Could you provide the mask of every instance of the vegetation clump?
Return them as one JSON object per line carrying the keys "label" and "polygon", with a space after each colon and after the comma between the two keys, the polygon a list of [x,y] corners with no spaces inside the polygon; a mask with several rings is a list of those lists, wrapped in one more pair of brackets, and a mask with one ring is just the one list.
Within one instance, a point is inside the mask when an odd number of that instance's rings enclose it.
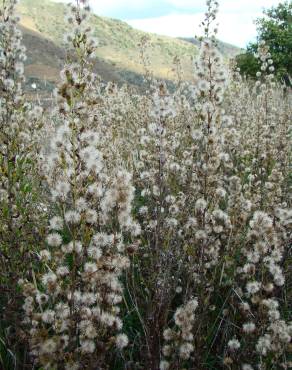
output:
{"label": "vegetation clump", "polygon": [[246,82],[235,65],[227,67],[217,49],[215,22],[219,5],[216,0],[208,0],[199,54],[194,65],[194,82],[185,82],[179,58],[175,59],[174,70],[177,80],[171,92],[165,81],[154,78],[147,52],[147,39],[141,41],[140,50],[144,73],[144,94],[136,94],[126,86],[119,87],[113,83],[104,84],[94,72],[94,54],[98,46],[88,22],[90,11],[87,0],[79,0],[68,6],[65,40],[67,55],[52,107],[44,111],[22,95],[24,50],[14,14],[16,0],[3,0],[0,9],[0,172],[0,258],[1,270],[0,279],[1,299],[0,366],[4,369],[93,370],[140,369],[161,370],[208,369],[257,370],[288,369],[291,365],[291,301],[289,264],[291,260],[292,227],[291,120],[291,90],[277,81],[277,67],[268,44],[262,41],[257,48],[259,66],[254,83]]}

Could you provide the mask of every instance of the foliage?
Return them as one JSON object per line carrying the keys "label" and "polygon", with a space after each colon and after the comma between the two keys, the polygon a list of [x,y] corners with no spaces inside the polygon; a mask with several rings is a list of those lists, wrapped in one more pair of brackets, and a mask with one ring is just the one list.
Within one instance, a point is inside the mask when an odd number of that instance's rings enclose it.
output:
{"label": "foliage", "polygon": [[269,45],[271,56],[273,60],[276,71],[276,76],[287,85],[291,85],[292,57],[292,2],[289,0],[279,4],[277,7],[273,7],[264,11],[264,17],[257,19],[258,41],[248,45],[247,52],[238,56],[237,61],[239,67],[244,75],[255,77],[257,65],[256,58],[252,55],[257,52],[259,42],[263,41]]}
{"label": "foliage", "polygon": [[243,75],[251,77],[254,79],[256,78],[256,72],[257,74],[259,68],[259,64],[257,58],[255,58],[253,50],[249,47],[248,46],[248,51],[243,54],[239,54],[236,58],[236,63],[238,67]]}

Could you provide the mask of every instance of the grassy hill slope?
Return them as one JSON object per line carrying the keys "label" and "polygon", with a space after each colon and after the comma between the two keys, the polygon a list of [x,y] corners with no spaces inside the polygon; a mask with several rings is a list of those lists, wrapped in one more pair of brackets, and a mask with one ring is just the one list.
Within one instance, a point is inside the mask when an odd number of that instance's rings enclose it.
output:
{"label": "grassy hill slope", "polygon": [[[92,15],[90,21],[95,34],[99,41],[99,47],[97,51],[97,71],[104,80],[113,80],[119,83],[129,81],[135,84],[139,79],[139,75],[143,72],[138,45],[142,37],[148,37],[150,46],[147,53],[152,64],[152,69],[156,77],[172,80],[174,76],[172,70],[174,57],[179,56],[186,79],[192,79],[192,60],[198,52],[198,44],[188,39],[180,39],[146,33],[133,28],[126,23],[118,20]],[[49,0],[21,0],[18,6],[18,10],[24,35],[24,41],[28,49],[28,60],[26,68],[27,75],[31,78],[45,79],[50,83],[54,83],[58,78],[59,70],[65,57],[63,49],[63,36],[66,32],[67,25],[64,23],[65,5],[61,3],[56,3]],[[223,55],[233,54],[233,50],[223,49]]]}

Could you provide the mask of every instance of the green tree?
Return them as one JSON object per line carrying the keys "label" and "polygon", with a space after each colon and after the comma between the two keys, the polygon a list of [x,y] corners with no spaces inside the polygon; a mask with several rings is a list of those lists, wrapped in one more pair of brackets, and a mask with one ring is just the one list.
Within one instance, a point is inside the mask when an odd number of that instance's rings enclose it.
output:
{"label": "green tree", "polygon": [[248,44],[246,53],[242,54],[237,57],[237,63],[241,70],[242,74],[246,75],[250,77],[255,77],[259,65],[257,59],[253,56],[257,51],[259,42],[264,41],[269,45],[271,56],[274,62],[276,76],[280,80],[291,86],[292,64],[292,1],[290,0],[279,4],[277,7],[273,7],[264,11],[264,17],[256,19],[257,30],[258,32],[257,42]]}

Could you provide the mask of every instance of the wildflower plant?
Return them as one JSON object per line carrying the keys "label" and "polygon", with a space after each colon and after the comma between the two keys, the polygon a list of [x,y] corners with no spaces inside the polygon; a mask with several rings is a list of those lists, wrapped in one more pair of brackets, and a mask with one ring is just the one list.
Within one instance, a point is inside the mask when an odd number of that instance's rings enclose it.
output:
{"label": "wildflower plant", "polygon": [[62,80],[58,93],[59,105],[59,120],[60,124],[52,141],[50,154],[43,158],[43,171],[51,191],[51,198],[53,213],[49,221],[48,233],[45,242],[45,248],[39,252],[39,257],[45,267],[45,272],[36,276],[32,282],[23,281],[25,321],[29,328],[30,353],[36,364],[48,369],[56,368],[77,369],[82,368],[95,369],[105,363],[110,358],[109,351],[119,351],[128,345],[127,335],[121,333],[124,324],[119,316],[119,308],[123,295],[123,289],[120,279],[121,274],[129,265],[124,238],[139,234],[139,226],[132,220],[131,205],[133,198],[133,188],[130,174],[122,168],[116,168],[112,173],[99,148],[99,131],[92,129],[95,114],[90,105],[96,78],[90,70],[90,58],[94,50],[86,20],[90,11],[86,0],[70,6],[69,22],[73,24],[73,33],[66,38],[71,41],[73,56],[78,60],[67,64],[61,74]]}
{"label": "wildflower plant", "polygon": [[191,299],[184,305],[176,310],[174,317],[175,325],[177,330],[168,328],[164,330],[163,335],[166,344],[163,347],[162,351],[164,358],[160,363],[160,370],[173,369],[178,369],[183,367],[187,360],[189,360],[194,349],[193,341],[194,339],[192,332],[193,326],[195,319],[195,311],[198,305],[198,301],[195,299]]}
{"label": "wildflower plant", "polygon": [[[69,6],[66,18],[68,33],[64,37],[67,56],[51,112],[43,114],[38,107],[31,109],[21,91],[23,51],[13,12],[15,3],[5,0],[1,15],[0,54],[1,74],[0,82],[1,146],[1,263],[5,267],[0,282],[6,288],[19,280],[24,303],[16,311],[23,319],[20,328],[25,327],[30,349],[31,367],[46,369],[235,369],[249,370],[290,368],[289,353],[291,349],[291,315],[289,305],[292,218],[291,189],[291,92],[274,81],[274,68],[267,43],[260,43],[257,55],[259,66],[256,82],[246,81],[233,64],[230,71],[216,46],[218,4],[217,0],[208,0],[199,52],[194,62],[194,81],[185,81],[179,59],[174,60],[177,82],[173,86],[154,78],[147,55],[147,38],[142,39],[140,46],[145,75],[143,89],[137,93],[132,87],[102,82],[95,72],[95,50],[98,44],[90,28],[91,18],[88,1],[80,0]],[[52,129],[43,146],[36,138],[40,121]],[[49,199],[40,202],[31,188],[41,182]],[[16,269],[20,264],[28,267],[24,273]],[[41,218],[48,218],[45,234]],[[7,289],[7,302],[12,293]]]}
{"label": "wildflower plant", "polygon": [[[11,0],[2,0],[0,7],[0,219],[0,268],[1,304],[0,312],[1,328],[4,332],[3,341],[7,340],[8,344],[12,349],[19,338],[23,338],[20,322],[21,295],[17,284],[18,280],[28,276],[31,265],[35,260],[36,245],[41,239],[44,202],[41,196],[40,179],[37,172],[36,159],[39,148],[39,141],[36,132],[42,128],[42,109],[33,103],[26,102],[22,89],[24,81],[24,63],[26,59],[25,48],[22,44],[22,33],[17,27],[18,18],[14,14],[17,1]],[[21,347],[25,347],[22,342]]]}

